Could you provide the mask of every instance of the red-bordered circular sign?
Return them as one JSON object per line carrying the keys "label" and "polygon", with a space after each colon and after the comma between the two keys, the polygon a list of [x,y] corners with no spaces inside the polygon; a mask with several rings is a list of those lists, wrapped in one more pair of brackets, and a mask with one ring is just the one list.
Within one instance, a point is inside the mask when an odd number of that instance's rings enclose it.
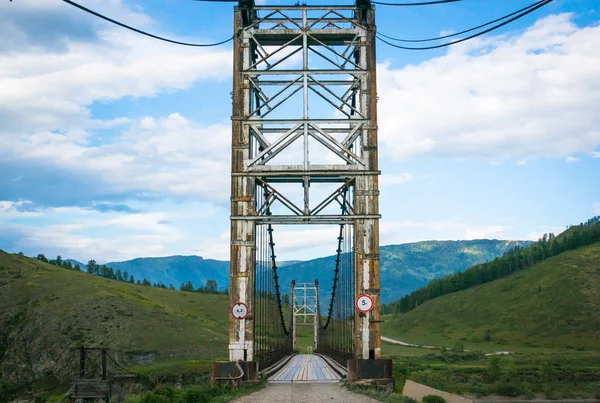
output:
{"label": "red-bordered circular sign", "polygon": [[233,317],[239,320],[244,320],[247,316],[249,311],[248,307],[245,303],[241,302],[237,302],[232,306],[231,313]]}
{"label": "red-bordered circular sign", "polygon": [[373,308],[373,304],[374,306],[373,300],[370,296],[365,294],[361,294],[356,300],[355,304],[357,309],[361,312],[365,313],[370,312]]}

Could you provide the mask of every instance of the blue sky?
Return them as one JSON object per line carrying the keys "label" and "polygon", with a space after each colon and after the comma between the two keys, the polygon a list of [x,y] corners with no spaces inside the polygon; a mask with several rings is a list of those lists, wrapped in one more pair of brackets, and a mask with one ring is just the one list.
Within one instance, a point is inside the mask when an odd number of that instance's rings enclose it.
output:
{"label": "blue sky", "polygon": [[[137,35],[99,20],[57,0],[17,0],[0,4],[0,248],[12,252],[112,261],[144,256],[190,254],[228,259],[230,135],[231,45],[207,49],[180,47]],[[430,239],[537,239],[543,232],[557,232],[600,213],[600,30],[600,4],[594,0],[558,0],[526,17],[484,37],[449,48],[420,52],[402,51],[378,42],[378,73],[381,185],[382,245]],[[214,43],[232,34],[232,4],[212,4],[181,0],[80,0],[81,4],[137,27],[178,40]],[[466,29],[531,4],[525,1],[467,0],[449,5],[407,8],[377,7],[378,31],[403,38],[421,38]],[[335,227],[277,227],[278,259],[303,259],[332,254],[335,249]]]}

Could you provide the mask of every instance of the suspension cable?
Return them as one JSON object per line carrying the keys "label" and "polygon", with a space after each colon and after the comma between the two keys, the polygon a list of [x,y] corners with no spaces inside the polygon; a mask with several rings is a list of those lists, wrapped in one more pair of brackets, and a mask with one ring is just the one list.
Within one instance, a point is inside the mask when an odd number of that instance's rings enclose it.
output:
{"label": "suspension cable", "polygon": [[[412,3],[395,3],[376,1],[371,1],[372,4],[391,6],[412,6],[435,5],[449,3],[460,2],[463,0],[434,0],[436,1],[431,1]],[[200,0],[203,1],[207,1],[205,0]],[[208,0],[211,1],[215,1],[213,0]]]}
{"label": "suspension cable", "polygon": [[514,12],[488,22],[469,29],[454,33],[446,35],[433,38],[421,39],[407,39],[397,38],[380,33],[379,35],[391,40],[401,42],[409,42],[413,43],[424,42],[428,42],[435,41],[452,37],[467,33],[487,26],[513,16],[531,8],[545,1],[546,0],[541,0],[537,2],[529,5]]}
{"label": "suspension cable", "polygon": [[218,42],[214,43],[202,44],[182,42],[166,38],[149,33],[130,26],[103,15],[70,0],[61,0],[64,2],[75,7],[104,20],[124,28],[149,37],[163,41],[171,43],[185,46],[196,47],[212,47],[222,45],[234,39],[235,35],[225,40]]}
{"label": "suspension cable", "polygon": [[532,12],[550,3],[555,0],[543,0],[542,2],[527,10],[501,23],[467,37],[446,43],[438,45],[423,47],[409,47],[397,45],[390,42],[384,39],[382,39],[382,35],[378,33],[376,35],[379,40],[386,44],[399,49],[408,50],[428,50],[440,48],[449,46],[463,42],[480,36],[497,29],[523,17]]}
{"label": "suspension cable", "polygon": [[[277,267],[275,251],[274,250],[275,244],[273,240],[273,229],[271,224],[269,223],[267,227],[269,242],[270,256],[272,268],[273,276],[275,283],[275,287],[277,303],[279,314],[280,323],[284,333],[286,336],[289,335],[289,331],[286,326],[283,314],[279,281],[279,277],[277,273],[278,267]],[[271,215],[270,206],[267,206],[266,211],[266,215],[269,216]],[[265,199],[269,196],[268,191],[265,186]]]}
{"label": "suspension cable", "polygon": [[[344,238],[343,233],[344,228],[344,224],[340,224],[338,240],[338,244],[336,252],[336,264],[334,272],[334,279],[332,289],[332,293],[330,301],[328,314],[327,319],[325,324],[322,328],[324,331],[329,326],[333,312],[333,307],[336,295],[337,285],[339,278],[340,265],[342,250],[342,242]],[[344,187],[343,194],[343,202],[341,207],[342,211],[342,215],[347,214],[346,201],[347,187]]]}

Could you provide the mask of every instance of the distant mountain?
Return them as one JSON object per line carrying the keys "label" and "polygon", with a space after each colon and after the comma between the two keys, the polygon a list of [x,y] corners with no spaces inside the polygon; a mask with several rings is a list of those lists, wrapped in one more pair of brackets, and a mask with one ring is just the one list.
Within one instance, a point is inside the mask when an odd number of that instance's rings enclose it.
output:
{"label": "distant mountain", "polygon": [[382,326],[382,332],[385,336],[414,343],[452,346],[454,342],[463,341],[470,343],[497,343],[496,349],[509,349],[514,345],[535,347],[600,349],[600,272],[598,264],[600,260],[600,241],[595,244],[568,251],[494,281],[427,301],[408,313],[388,316]]}
{"label": "distant mountain", "polygon": [[66,259],[65,262],[69,262],[74,266],[79,265],[82,271],[85,271],[86,265],[86,264],[73,259]]}
{"label": "distant mountain", "polygon": [[[427,284],[430,280],[463,270],[477,264],[492,260],[516,246],[527,246],[531,242],[523,241],[479,240],[467,241],[426,241],[406,244],[382,246],[380,255],[381,273],[381,289],[382,303],[391,302]],[[106,265],[134,276],[136,280],[146,278],[152,283],[161,282],[168,286],[172,283],[177,289],[183,282],[192,281],[194,287],[204,286],[207,280],[214,279],[221,290],[229,288],[229,262],[203,258],[199,256],[168,256],[170,257],[141,258],[120,262],[110,262]],[[330,296],[335,264],[335,255],[306,261],[292,261],[278,262],[281,288],[282,293],[290,293],[290,281],[305,282],[320,280],[321,300],[325,305]],[[71,260],[73,264],[79,263],[85,272],[85,264]]]}
{"label": "distant mountain", "polygon": [[204,286],[207,280],[212,279],[216,280],[220,290],[229,289],[229,262],[210,259],[205,259],[199,256],[167,256],[169,257],[146,258],[137,258],[132,260],[121,262],[109,262],[106,265],[116,270],[120,270],[134,276],[136,280],[146,278],[152,283],[157,283],[161,282],[168,286],[172,283],[175,288],[179,289],[182,282],[192,281],[194,287]]}
{"label": "distant mountain", "polygon": [[[405,244],[384,246],[380,247],[381,299],[383,303],[391,302],[427,284],[430,280],[463,270],[477,264],[492,260],[517,246],[525,247],[532,243],[528,241],[485,240],[449,241],[425,241]],[[279,270],[283,292],[289,292],[291,281],[304,282],[319,280],[320,296],[323,303],[330,298],[335,264],[335,256],[328,256],[284,267]]]}

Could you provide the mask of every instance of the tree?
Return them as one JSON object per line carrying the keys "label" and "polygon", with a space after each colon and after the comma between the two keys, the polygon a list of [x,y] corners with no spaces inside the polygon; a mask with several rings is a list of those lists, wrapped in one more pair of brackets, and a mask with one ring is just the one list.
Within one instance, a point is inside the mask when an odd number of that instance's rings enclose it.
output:
{"label": "tree", "polygon": [[169,290],[175,290],[175,288],[172,283],[169,285]]}
{"label": "tree", "polygon": [[488,358],[488,366],[487,371],[488,375],[491,380],[495,381],[499,379],[502,371],[501,362],[501,358],[497,355],[493,355]]}
{"label": "tree", "polygon": [[97,274],[97,265],[95,260],[90,260],[86,266],[87,268],[87,273],[92,274],[92,275]]}
{"label": "tree", "polygon": [[56,259],[56,263],[54,263],[58,266],[62,266],[63,265],[63,261],[61,256],[59,254]]}
{"label": "tree", "polygon": [[44,254],[37,254],[39,255],[35,258],[38,260],[43,262],[48,263],[48,259],[46,258]]}
{"label": "tree", "polygon": [[81,268],[79,264],[76,264],[73,269],[76,271],[81,271]]}
{"label": "tree", "polygon": [[70,261],[66,261],[63,263],[63,267],[64,267],[70,270],[73,270],[73,265]]}
{"label": "tree", "polygon": [[207,293],[214,294],[218,292],[218,286],[216,280],[212,279],[210,279],[206,281],[205,290]]}
{"label": "tree", "polygon": [[128,282],[129,280],[129,275],[127,271],[126,270],[123,274],[123,281]]}
{"label": "tree", "polygon": [[142,282],[142,285],[147,286],[151,286],[151,284],[145,277]]}
{"label": "tree", "polygon": [[123,277],[122,272],[118,269],[115,274],[116,279],[119,281],[123,281]]}
{"label": "tree", "polygon": [[285,293],[282,297],[282,305],[285,306],[289,306],[290,304],[290,298],[289,294]]}
{"label": "tree", "polygon": [[192,282],[189,280],[188,280],[185,286],[185,291],[193,292],[194,290],[194,288]]}
{"label": "tree", "polygon": [[135,282],[134,276],[132,275],[131,274],[129,281],[131,284],[134,284]]}

